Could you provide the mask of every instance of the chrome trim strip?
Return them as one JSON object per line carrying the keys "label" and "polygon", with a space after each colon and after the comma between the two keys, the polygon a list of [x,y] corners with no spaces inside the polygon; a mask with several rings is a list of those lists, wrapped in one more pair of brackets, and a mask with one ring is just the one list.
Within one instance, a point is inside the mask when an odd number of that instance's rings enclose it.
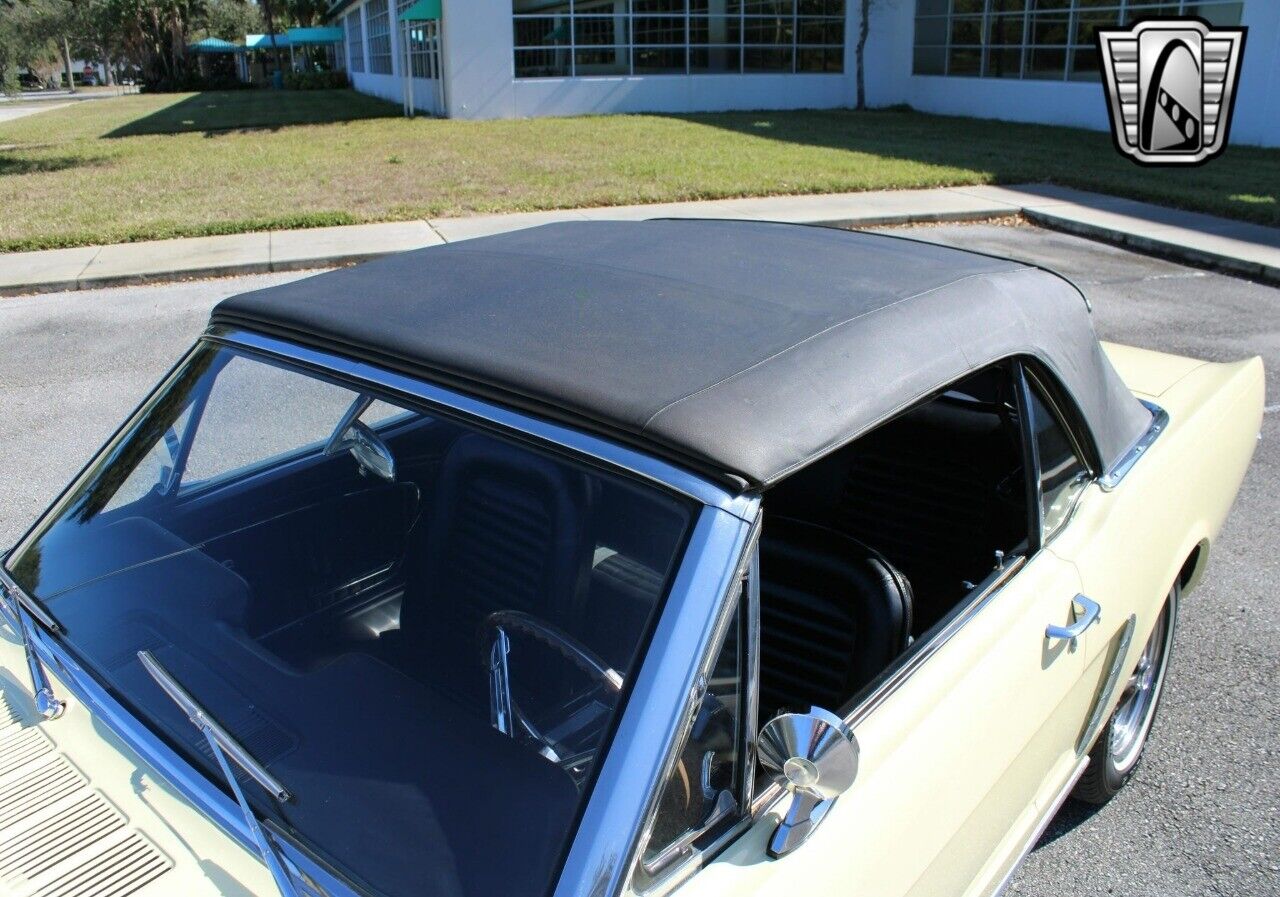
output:
{"label": "chrome trim strip", "polygon": [[598,436],[535,417],[416,378],[352,359],[248,331],[232,330],[224,333],[203,336],[201,340],[236,347],[370,384],[472,418],[583,454],[674,490],[701,503],[746,519],[752,511],[754,500],[750,494],[733,494],[709,480],[677,466]]}
{"label": "chrome trim strip", "polygon": [[1106,711],[1116,688],[1119,683],[1135,629],[1137,620],[1136,615],[1131,614],[1124,625],[1108,675],[1096,699],[1088,721],[1076,745],[1077,756],[1084,756],[1091,748],[1106,719]]}
{"label": "chrome trim strip", "polygon": [[[744,610],[735,596],[746,594],[747,636],[739,647],[740,653],[747,650],[745,675],[758,677],[758,656],[754,646],[758,646],[759,608],[758,577],[759,547],[763,517],[761,510],[749,535],[743,561],[725,594],[724,623],[719,625],[701,663],[697,689],[691,692],[686,711],[688,724],[676,742],[661,779],[663,786],[668,781],[682,748],[691,734],[690,728],[699,710],[706,691],[706,686],[727,628]],[[657,806],[651,807],[644,825],[628,885],[636,892],[635,875],[641,868],[652,880],[643,893],[644,897],[660,897],[674,890],[698,870],[705,861],[730,841],[721,835],[706,851],[694,846],[726,819],[737,814],[739,818],[729,829],[734,831],[750,820],[750,813],[731,803],[728,813],[717,812],[699,828],[689,831],[666,847],[660,855],[645,863],[644,850],[657,820]],[[746,684],[745,702],[740,712],[748,714],[743,720],[741,750],[743,773],[740,783],[743,808],[751,807],[754,790],[755,751],[758,680],[749,680]]]}
{"label": "chrome trim strip", "polygon": [[1161,406],[1146,400],[1139,400],[1152,414],[1152,420],[1148,428],[1129,449],[1098,481],[1104,491],[1112,491],[1121,481],[1156,440],[1167,428],[1169,421],[1169,415]]}
{"label": "chrome trim strip", "polygon": [[[926,633],[916,644],[887,670],[880,682],[843,717],[845,724],[856,732],[856,727],[898,691],[906,681],[962,629],[977,614],[1000,593],[1003,588],[1028,561],[1025,556],[1017,555],[1007,561],[1001,569],[994,570],[980,586],[974,589],[975,595],[935,634]],[[772,809],[786,793],[775,783],[762,791],[751,808],[753,818],[757,818]]]}
{"label": "chrome trim strip", "polygon": [[[682,565],[634,684],[612,745],[604,759],[554,892],[555,897],[609,897],[620,893],[629,882],[659,790],[676,757],[676,748],[693,721],[688,709],[705,677],[704,660],[727,623],[726,595],[738,585],[753,526],[720,508],[706,507],[697,522]],[[747,510],[755,513],[757,498]]]}
{"label": "chrome trim strip", "polygon": [[1007,560],[1003,568],[992,571],[985,584],[974,590],[979,593],[934,635],[925,634],[920,641],[920,649],[906,654],[902,663],[895,669],[866,697],[862,700],[844,717],[846,724],[852,728],[865,719],[891,696],[925,663],[957,634],[975,615],[981,611],[1028,562],[1026,557],[1019,555]]}
{"label": "chrome trim strip", "polygon": [[[760,645],[761,620],[760,573],[758,543],[761,536],[759,531],[755,537],[757,543],[751,550],[748,571],[748,610],[746,641],[742,649],[746,651],[745,688],[745,701],[741,712],[745,714],[745,743],[743,750],[744,779],[742,789],[744,808],[749,808],[754,802],[756,763],[755,747],[759,726]],[[761,523],[758,529],[763,532],[763,508],[760,514]]]}
{"label": "chrome trim strip", "polygon": [[1046,811],[1039,820],[1019,852],[1017,859],[994,888],[989,893],[989,897],[998,897],[1005,891],[1024,860],[1034,848],[1087,768],[1089,761],[1087,757],[1079,761],[1066,782],[1047,807]]}

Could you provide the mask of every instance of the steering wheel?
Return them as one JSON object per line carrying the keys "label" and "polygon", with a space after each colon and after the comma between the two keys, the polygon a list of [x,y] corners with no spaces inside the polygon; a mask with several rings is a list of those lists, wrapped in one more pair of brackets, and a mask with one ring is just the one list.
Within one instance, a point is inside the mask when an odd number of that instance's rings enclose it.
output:
{"label": "steering wheel", "polygon": [[512,610],[503,610],[489,614],[481,624],[481,639],[485,647],[483,661],[489,671],[491,723],[501,732],[513,738],[520,732],[527,738],[540,746],[540,754],[568,769],[581,763],[582,757],[561,757],[556,749],[555,742],[543,733],[511,698],[508,659],[510,645],[509,636],[516,634],[534,640],[553,650],[592,680],[608,694],[616,697],[622,690],[623,676],[574,638],[556,627],[524,612]]}

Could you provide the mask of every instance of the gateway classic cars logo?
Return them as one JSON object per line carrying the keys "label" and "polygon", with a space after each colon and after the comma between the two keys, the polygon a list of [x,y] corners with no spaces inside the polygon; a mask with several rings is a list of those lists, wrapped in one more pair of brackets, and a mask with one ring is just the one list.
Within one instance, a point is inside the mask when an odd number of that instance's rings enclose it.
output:
{"label": "gateway classic cars logo", "polygon": [[1119,150],[1144,165],[1197,165],[1217,156],[1225,148],[1246,32],[1246,28],[1215,28],[1200,19],[1148,19],[1125,29],[1099,29],[1096,33],[1114,140]]}

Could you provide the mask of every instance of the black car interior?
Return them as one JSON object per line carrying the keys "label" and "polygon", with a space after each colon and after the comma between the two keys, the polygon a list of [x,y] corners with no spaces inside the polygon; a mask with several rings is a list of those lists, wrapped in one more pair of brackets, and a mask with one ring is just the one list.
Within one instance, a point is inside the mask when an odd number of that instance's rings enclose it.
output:
{"label": "black car interior", "polygon": [[760,544],[761,598],[761,720],[783,709],[803,711],[814,705],[834,710],[844,707],[914,642],[924,637],[1027,538],[1028,516],[1022,443],[1011,374],[1004,365],[981,371],[900,415],[764,493],[765,521]]}
{"label": "black car interior", "polygon": [[[507,736],[492,727],[484,620],[496,611],[523,612],[625,677],[678,557],[692,513],[687,503],[650,488],[431,416],[414,413],[377,430],[399,464],[394,483],[363,473],[351,456],[308,451],[247,475],[141,500],[53,532],[43,541],[43,566],[63,573],[48,592],[28,569],[27,586],[47,597],[58,618],[122,696],[145,703],[145,716],[161,720],[172,739],[212,764],[204,740],[152,682],[135,655],[146,648],[296,794],[279,808],[281,820],[337,852],[337,859],[385,894],[538,895],[554,871],[594,752],[601,744],[616,702],[551,645],[511,632],[510,689],[522,715],[540,727],[536,745],[522,730]],[[404,838],[384,837],[391,824]]]}
{"label": "black car interior", "polygon": [[[142,705],[176,742],[214,768],[204,740],[137,662],[137,651],[149,651],[298,796],[274,809],[279,821],[326,845],[340,863],[386,894],[535,895],[551,875],[618,695],[676,565],[693,513],[692,504],[623,478],[428,414],[412,411],[364,427],[365,438],[394,461],[393,475],[378,475],[352,454],[315,444],[232,475],[151,492],[117,508],[92,489],[115,490],[133,469],[113,459],[88,493],[47,533],[22,573],[25,587],[44,600],[122,699]],[[842,708],[949,613],[1026,538],[1028,517],[1020,431],[1009,369],[997,367],[966,379],[767,491],[761,544],[761,719],[786,709]],[[689,759],[684,790],[672,789],[674,832],[717,805],[733,763],[700,772],[703,755]],[[737,677],[732,668],[698,720],[717,759],[733,755]],[[495,619],[510,623],[505,658],[512,702],[506,731],[495,728],[494,686],[499,656]],[[410,856],[380,835],[389,824],[425,852]]]}

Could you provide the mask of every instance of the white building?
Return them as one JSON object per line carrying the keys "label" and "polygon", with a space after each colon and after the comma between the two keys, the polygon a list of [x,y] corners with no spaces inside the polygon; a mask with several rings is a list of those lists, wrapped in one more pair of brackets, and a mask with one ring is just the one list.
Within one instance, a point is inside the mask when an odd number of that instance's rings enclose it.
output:
{"label": "white building", "polygon": [[[398,101],[411,83],[417,108],[470,119],[622,112],[667,112],[852,107],[856,100],[855,70],[860,0],[442,0],[438,84],[432,29],[415,28],[410,34],[412,78],[405,78],[404,33],[397,16],[415,0],[340,0],[329,10],[332,23],[345,28],[347,67],[356,89]],[[1231,134],[1232,143],[1280,146],[1280,0],[873,0],[865,64],[866,94],[870,107],[905,103],[924,111],[1105,129],[1109,127],[1092,31],[1152,15],[1198,15],[1217,25],[1246,25],[1249,29]]]}

